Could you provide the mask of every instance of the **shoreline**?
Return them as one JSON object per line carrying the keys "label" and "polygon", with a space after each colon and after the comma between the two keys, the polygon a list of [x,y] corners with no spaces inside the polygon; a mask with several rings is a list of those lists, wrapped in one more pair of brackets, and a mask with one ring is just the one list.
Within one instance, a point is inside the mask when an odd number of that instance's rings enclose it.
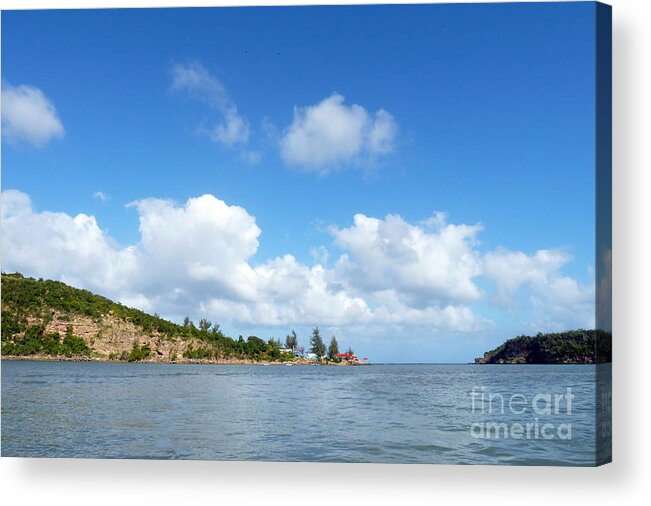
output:
{"label": "shoreline", "polygon": [[183,359],[174,361],[152,360],[144,360],[134,361],[110,359],[101,357],[93,357],[77,356],[73,357],[40,355],[24,356],[8,355],[0,356],[0,361],[24,361],[47,362],[92,362],[115,363],[149,364],[186,365],[245,365],[268,366],[309,366],[316,365],[336,367],[346,367],[367,366],[371,363],[343,363],[312,362],[307,360],[287,361],[255,361],[247,359],[225,359],[215,360],[193,359]]}

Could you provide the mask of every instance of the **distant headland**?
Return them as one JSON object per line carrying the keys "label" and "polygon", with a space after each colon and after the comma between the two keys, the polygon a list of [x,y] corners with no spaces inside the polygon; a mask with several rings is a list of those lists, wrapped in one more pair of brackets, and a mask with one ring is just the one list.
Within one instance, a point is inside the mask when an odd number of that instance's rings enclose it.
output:
{"label": "distant headland", "polygon": [[611,334],[605,331],[580,329],[558,333],[539,333],[534,336],[523,335],[508,340],[496,348],[475,359],[475,364],[590,364],[612,362]]}

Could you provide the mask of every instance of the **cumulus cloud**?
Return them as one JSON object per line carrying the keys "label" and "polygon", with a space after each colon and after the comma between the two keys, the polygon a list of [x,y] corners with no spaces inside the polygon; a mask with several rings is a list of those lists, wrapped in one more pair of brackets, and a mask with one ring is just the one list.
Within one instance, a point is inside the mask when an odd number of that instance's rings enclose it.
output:
{"label": "cumulus cloud", "polygon": [[37,147],[42,147],[53,139],[64,137],[64,127],[53,104],[40,89],[32,86],[24,85],[13,86],[7,82],[3,82],[1,95],[2,109],[2,137],[12,144],[27,143]]}
{"label": "cumulus cloud", "polygon": [[336,273],[346,286],[364,292],[380,292],[391,286],[415,305],[423,306],[432,302],[443,303],[467,303],[479,299],[480,291],[472,280],[481,273],[481,260],[479,254],[473,249],[477,233],[482,229],[480,225],[454,225],[446,222],[444,215],[438,214],[436,218],[420,226],[407,223],[398,215],[389,215],[383,220],[359,214],[354,217],[354,226],[341,229],[331,228],[337,245],[347,251],[337,262]]}
{"label": "cumulus cloud", "polygon": [[121,295],[129,291],[129,279],[137,274],[139,253],[135,247],[120,248],[101,230],[93,216],[79,214],[73,217],[64,213],[50,212],[35,212],[30,199],[25,193],[13,190],[2,192],[3,269],[31,274],[40,277],[62,280],[74,285],[93,289],[111,295]]}
{"label": "cumulus cloud", "polygon": [[368,135],[368,151],[371,156],[374,157],[391,153],[394,149],[393,142],[398,130],[397,125],[392,115],[382,109],[377,112],[371,129]]}
{"label": "cumulus cloud", "polygon": [[373,160],[380,156],[390,153],[394,148],[394,142],[398,129],[397,125],[392,115],[383,109],[378,110],[374,116],[361,106],[356,104],[346,106],[344,97],[336,93],[317,104],[302,108],[295,108],[293,122],[286,130],[280,141],[281,157],[286,164],[317,172],[324,174],[340,168],[345,164],[354,164],[366,159]]}
{"label": "cumulus cloud", "polygon": [[191,98],[202,101],[217,111],[221,117],[220,122],[208,128],[203,128],[200,130],[204,132],[214,141],[229,147],[238,144],[244,144],[249,140],[250,128],[248,122],[238,112],[237,107],[226,91],[222,83],[198,62],[189,62],[184,64],[176,63],[171,67],[172,79],[171,89],[176,92],[185,93]]}
{"label": "cumulus cloud", "polygon": [[501,249],[496,251],[487,253],[484,260],[486,276],[496,282],[500,302],[508,304],[520,287],[526,284],[534,286],[543,286],[547,284],[550,277],[556,274],[560,268],[571,260],[571,255],[562,250],[540,250],[530,256],[520,251],[512,251]]}
{"label": "cumulus cloud", "polygon": [[575,279],[563,274],[562,268],[572,260],[572,256],[562,249],[540,250],[529,256],[523,252],[500,249],[484,255],[484,275],[495,283],[497,288],[496,299],[501,306],[509,308],[515,305],[517,292],[524,291],[537,325],[542,328],[559,329],[570,327],[579,327],[590,328],[594,327],[595,309],[595,295],[594,282],[580,283]]}
{"label": "cumulus cloud", "polygon": [[[168,314],[207,314],[213,319],[248,325],[371,325],[386,324],[407,326],[416,325],[434,329],[472,329],[483,323],[468,307],[457,301],[475,297],[454,288],[450,294],[443,294],[445,284],[464,275],[449,275],[422,299],[413,298],[410,293],[422,290],[422,280],[414,278],[409,270],[392,272],[387,264],[376,268],[375,277],[383,270],[388,273],[384,280],[374,279],[371,287],[363,286],[355,276],[367,258],[351,237],[357,232],[351,229],[334,230],[340,247],[348,251],[331,270],[319,263],[310,267],[288,254],[255,265],[251,259],[258,249],[261,231],[254,217],[241,207],[227,204],[211,195],[192,198],[182,205],[159,199],[144,199],[130,204],[139,215],[140,241],[136,244],[122,248],[102,230],[93,216],[35,211],[27,194],[11,190],[3,193],[3,266],[5,270],[61,280],[102,293],[147,310]],[[446,242],[453,245],[472,232],[453,231],[446,225],[434,233],[428,244],[416,247],[438,247],[442,262],[447,262],[441,250]],[[403,231],[384,237],[388,242],[405,240]],[[400,250],[400,244],[386,246],[384,255]],[[428,279],[434,280],[442,268],[435,267]],[[397,217],[390,217],[388,227],[396,227]],[[408,231],[414,226],[402,222]],[[415,241],[425,240],[417,234]],[[448,234],[461,236],[454,240]]]}
{"label": "cumulus cloud", "polygon": [[[261,230],[248,210],[206,194],[180,203],[155,198],[143,199],[129,204],[139,216],[139,242],[123,247],[102,230],[93,216],[35,210],[28,195],[11,189],[2,193],[3,270],[59,280],[94,291],[146,310],[177,317],[188,314],[243,326],[318,325],[361,329],[367,333],[379,328],[432,333],[477,330],[490,324],[476,312],[475,304],[486,299],[480,281],[486,279],[495,285],[495,297],[508,311],[511,299],[526,300],[527,315],[543,328],[586,326],[591,314],[594,318],[594,284],[582,284],[561,272],[572,256],[561,250],[541,250],[532,255],[503,249],[483,254],[478,251],[477,236],[482,229],[480,225],[451,224],[441,212],[420,223],[410,223],[395,214],[380,218],[357,214],[349,227],[330,227],[332,242],[330,251],[323,246],[312,249],[316,262],[310,267],[288,254],[255,263],[252,259],[259,250]],[[517,298],[520,290],[527,290],[527,299]]]}
{"label": "cumulus cloud", "polygon": [[190,199],[181,207],[171,201],[156,199],[144,199],[131,204],[138,211],[142,253],[148,264],[141,269],[142,281],[148,292],[154,292],[161,288],[169,293],[183,294],[191,300],[193,291],[199,294],[212,290],[227,298],[248,299],[255,297],[255,287],[252,268],[247,261],[257,250],[260,231],[253,217],[240,207],[230,206],[210,194]]}

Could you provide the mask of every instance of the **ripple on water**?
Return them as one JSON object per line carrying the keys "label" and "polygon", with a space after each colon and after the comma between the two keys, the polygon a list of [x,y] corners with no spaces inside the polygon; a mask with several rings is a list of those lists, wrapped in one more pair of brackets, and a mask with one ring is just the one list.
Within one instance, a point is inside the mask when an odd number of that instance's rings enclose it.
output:
{"label": "ripple on water", "polygon": [[[455,463],[495,463],[519,465],[592,465],[594,461],[594,368],[583,366],[539,366],[479,367],[471,365],[379,365],[361,368],[160,365],[22,361],[2,363],[2,451],[5,456],[40,456],[179,459]],[[504,394],[560,393],[572,386],[575,400],[572,441],[477,440],[470,435],[470,425],[478,419],[470,405],[470,390],[479,385]],[[513,416],[507,422],[527,422]]]}

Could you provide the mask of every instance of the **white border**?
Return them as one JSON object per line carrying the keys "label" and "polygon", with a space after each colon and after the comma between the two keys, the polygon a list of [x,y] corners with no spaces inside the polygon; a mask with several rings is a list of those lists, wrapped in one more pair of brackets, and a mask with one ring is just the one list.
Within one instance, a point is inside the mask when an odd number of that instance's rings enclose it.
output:
{"label": "white border", "polygon": [[[426,504],[536,505],[541,504],[640,504],[651,497],[650,444],[651,383],[649,315],[651,202],[650,118],[650,2],[646,0],[610,0],[613,6],[614,144],[613,206],[614,280],[614,463],[601,468],[522,468],[481,466],[317,464],[214,462],[121,461],[57,459],[0,459],[0,498],[7,504],[103,504],[188,504],[203,502],[229,504],[329,504],[337,503]],[[140,0],[136,2],[109,0],[0,0],[1,9],[234,5],[295,5],[320,3],[313,1],[216,1]],[[337,4],[350,2],[332,0],[322,3]],[[360,1],[355,3],[409,3]]]}

